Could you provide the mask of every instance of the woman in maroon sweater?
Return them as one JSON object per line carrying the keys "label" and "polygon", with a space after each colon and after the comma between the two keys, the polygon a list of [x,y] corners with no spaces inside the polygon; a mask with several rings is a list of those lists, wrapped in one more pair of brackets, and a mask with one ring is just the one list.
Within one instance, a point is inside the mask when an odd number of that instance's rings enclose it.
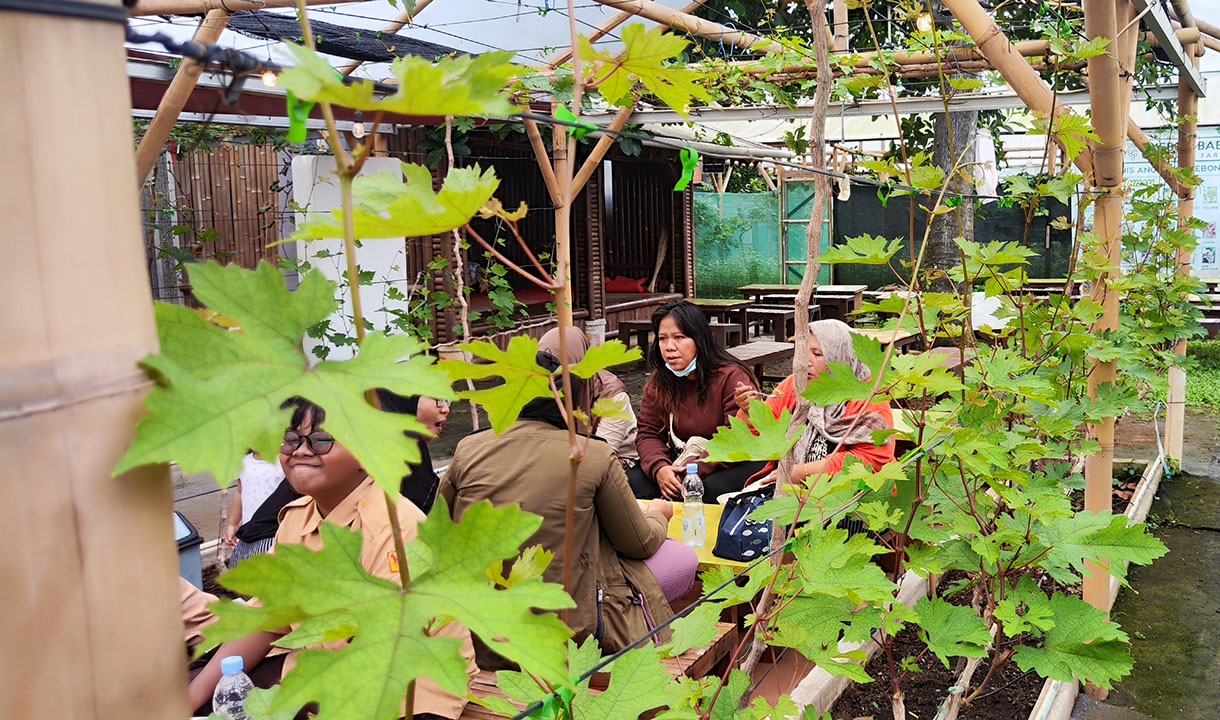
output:
{"label": "woman in maroon sweater", "polygon": [[[636,445],[640,458],[639,464],[627,473],[635,497],[681,499],[685,469],[672,463],[681,450],[675,445],[683,444],[692,437],[711,438],[717,428],[727,424],[727,418],[738,411],[733,392],[739,382],[756,388],[755,380],[746,368],[714,340],[702,311],[687,301],[671,301],[659,307],[651,317],[656,339],[649,349],[647,359],[652,372],[645,385],[639,414]],[[731,464],[699,463],[699,472],[704,484],[704,502],[714,503],[720,494],[741,489],[747,478],[765,466],[761,461]]]}

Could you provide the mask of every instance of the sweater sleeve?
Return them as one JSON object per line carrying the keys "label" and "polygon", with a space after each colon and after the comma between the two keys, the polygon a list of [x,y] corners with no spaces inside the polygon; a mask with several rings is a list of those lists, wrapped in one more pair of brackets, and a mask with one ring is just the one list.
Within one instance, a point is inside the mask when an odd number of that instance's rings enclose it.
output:
{"label": "sweater sleeve", "polygon": [[[833,474],[841,470],[847,455],[853,455],[865,463],[871,465],[875,472],[884,465],[895,460],[895,439],[891,436],[880,446],[869,443],[860,443],[849,446],[827,458],[826,473]],[[857,401],[849,402],[848,410],[852,415],[867,411],[876,412],[882,416],[888,427],[894,428],[892,412],[887,402],[867,404]]]}
{"label": "sweater sleeve", "polygon": [[638,419],[636,446],[640,459],[640,465],[650,478],[654,478],[659,469],[670,462],[668,443],[667,417],[663,417],[657,406],[655,387],[649,380],[644,387]]}

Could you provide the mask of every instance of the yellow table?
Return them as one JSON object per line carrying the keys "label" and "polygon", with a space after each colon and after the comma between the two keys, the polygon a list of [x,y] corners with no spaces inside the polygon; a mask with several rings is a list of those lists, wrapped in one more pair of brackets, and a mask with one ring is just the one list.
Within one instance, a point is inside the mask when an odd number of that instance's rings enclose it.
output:
{"label": "yellow table", "polygon": [[[694,548],[699,560],[699,570],[705,570],[717,566],[724,566],[732,568],[745,568],[749,563],[736,561],[718,557],[711,553],[715,543],[723,506],[716,504],[705,504],[705,541],[703,545]],[[674,511],[668,527],[668,537],[682,541],[682,502],[671,502]]]}

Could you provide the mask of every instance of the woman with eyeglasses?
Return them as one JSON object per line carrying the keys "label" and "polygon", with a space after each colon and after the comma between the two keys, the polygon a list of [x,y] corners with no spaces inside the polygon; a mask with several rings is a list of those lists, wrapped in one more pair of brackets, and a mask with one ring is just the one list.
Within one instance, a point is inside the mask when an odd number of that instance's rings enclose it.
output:
{"label": "woman with eyeglasses", "polygon": [[416,439],[420,454],[420,462],[410,468],[410,472],[401,479],[400,494],[410,500],[426,514],[432,509],[440,479],[433,468],[427,442],[438,437],[449,414],[450,404],[449,400],[420,396],[405,397],[379,388],[376,392],[382,410],[404,414],[412,414],[425,429],[427,435],[407,434]]}

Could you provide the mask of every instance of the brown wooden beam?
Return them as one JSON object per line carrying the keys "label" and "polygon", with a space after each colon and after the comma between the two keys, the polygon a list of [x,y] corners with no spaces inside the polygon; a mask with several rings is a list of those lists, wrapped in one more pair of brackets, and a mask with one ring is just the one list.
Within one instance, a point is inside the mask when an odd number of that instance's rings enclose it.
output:
{"label": "brown wooden beam", "polygon": [[[295,0],[138,0],[130,11],[130,16],[165,15],[187,15],[204,14],[213,10],[225,10],[231,12],[293,6]],[[342,4],[361,1],[363,0],[302,0],[306,6]]]}
{"label": "brown wooden beam", "polygon": [[[150,122],[135,154],[138,185],[142,185],[154,166],[180,113],[190,97],[204,68],[203,64],[193,59],[183,58],[170,84],[161,99],[155,115]],[[194,42],[204,44],[214,44],[226,26],[231,14],[227,9],[210,9],[201,21],[193,37]]]}

